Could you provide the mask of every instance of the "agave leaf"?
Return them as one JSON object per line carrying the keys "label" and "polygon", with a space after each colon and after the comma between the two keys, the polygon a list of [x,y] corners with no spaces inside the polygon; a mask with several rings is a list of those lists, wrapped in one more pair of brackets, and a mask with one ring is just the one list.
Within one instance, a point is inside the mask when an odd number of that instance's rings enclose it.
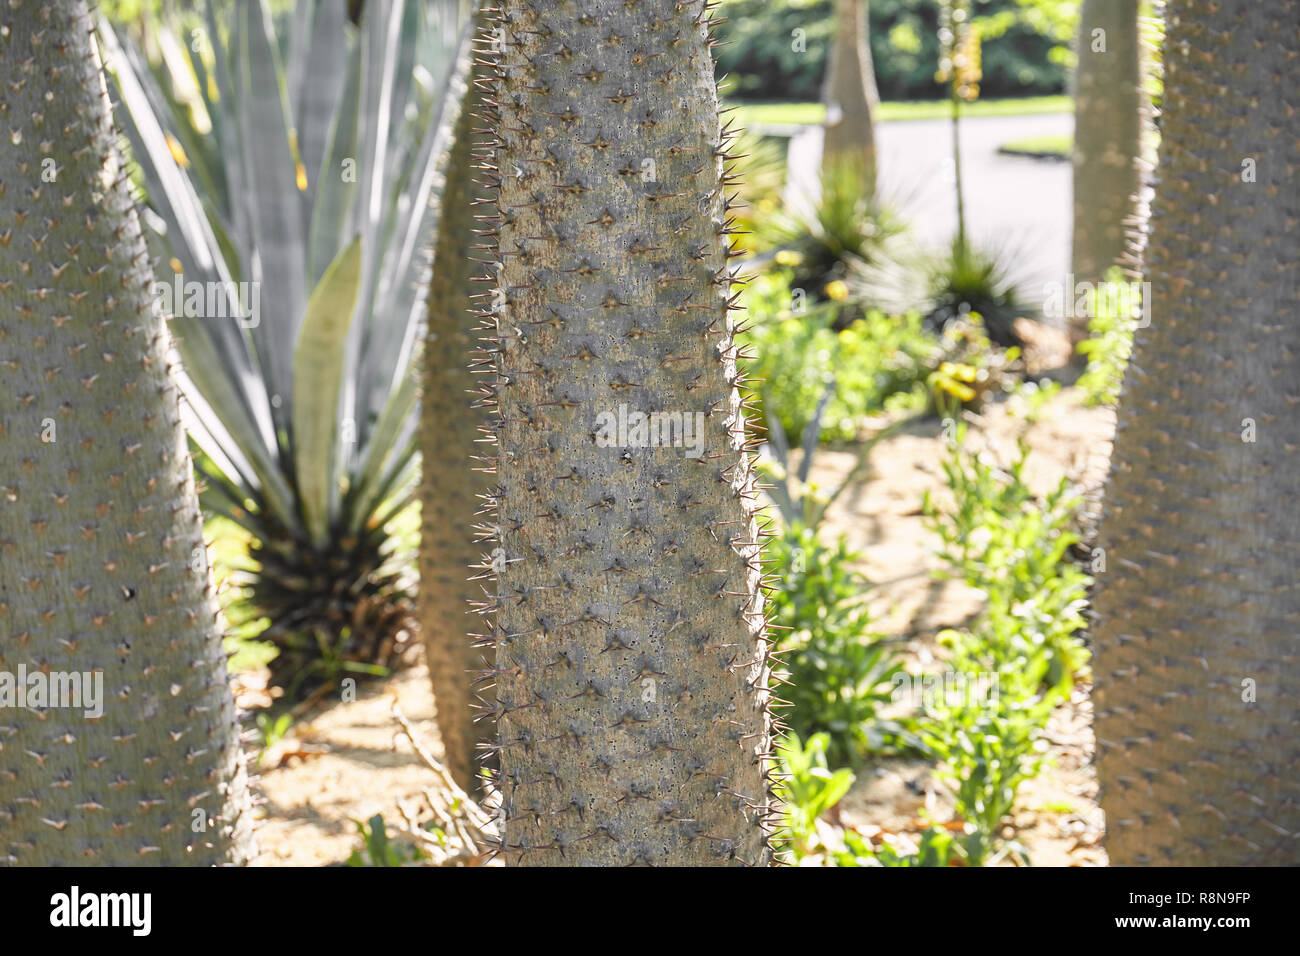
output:
{"label": "agave leaf", "polygon": [[417,389],[414,375],[407,375],[390,395],[388,403],[369,432],[361,455],[362,465],[353,490],[349,528],[354,532],[359,531],[370,509],[381,499],[383,492],[383,477],[392,467],[391,463],[413,448],[413,414],[417,401]]}
{"label": "agave leaf", "polygon": [[318,168],[309,172],[316,184],[312,208],[308,255],[308,280],[316,283],[341,246],[353,204],[357,201],[358,189],[354,174],[348,182],[343,176],[345,162],[351,160],[354,167],[358,153],[357,128],[357,112],[359,108],[361,59],[360,44],[354,44],[348,55],[342,94],[331,121],[328,143]]}
{"label": "agave leaf", "polygon": [[441,215],[441,195],[447,156],[451,146],[452,134],[467,88],[473,23],[466,24],[454,45],[450,45],[446,68],[445,92],[425,122],[425,131],[414,161],[412,182],[397,206],[391,242],[387,250],[373,308],[379,314],[392,316],[395,320],[371,327],[362,351],[363,361],[359,369],[358,418],[366,422],[382,414],[388,398],[408,370],[424,309],[428,270],[423,260],[429,236],[435,235]]}
{"label": "agave leaf", "polygon": [[265,0],[238,4],[239,36],[235,56],[244,185],[251,200],[243,204],[249,218],[254,253],[248,269],[252,281],[261,283],[262,305],[266,318],[253,329],[253,337],[269,393],[282,399],[271,415],[282,428],[292,419],[294,347],[307,305],[305,256],[306,250],[296,166],[289,136],[291,125],[271,19]]}
{"label": "agave leaf", "polygon": [[322,547],[328,543],[330,489],[333,472],[332,464],[338,432],[337,410],[345,367],[345,347],[358,293],[362,260],[362,242],[359,236],[331,263],[311,297],[294,353],[294,403],[293,426],[298,486],[305,525],[312,542]]}
{"label": "agave leaf", "polygon": [[322,164],[329,144],[335,113],[347,74],[341,67],[347,58],[345,5],[336,1],[316,5],[315,15],[309,23],[310,31],[309,53],[301,67],[302,77],[293,108],[301,160],[308,178],[305,210],[310,217],[314,212]]}
{"label": "agave leaf", "polygon": [[[181,262],[183,278],[224,284],[232,281],[220,244],[189,179],[182,174],[138,76],[108,25],[101,22],[101,41],[114,73],[123,109],[118,111],[157,212],[166,226],[166,247]],[[264,402],[260,410],[252,396],[263,394],[255,376],[240,326],[233,318],[206,320],[181,314],[171,319],[175,343],[190,382],[205,396],[205,401],[251,468],[273,508],[292,511],[290,491],[269,449],[270,421]],[[163,269],[159,281],[170,281],[171,269]],[[224,315],[233,315],[233,309],[222,308]]]}

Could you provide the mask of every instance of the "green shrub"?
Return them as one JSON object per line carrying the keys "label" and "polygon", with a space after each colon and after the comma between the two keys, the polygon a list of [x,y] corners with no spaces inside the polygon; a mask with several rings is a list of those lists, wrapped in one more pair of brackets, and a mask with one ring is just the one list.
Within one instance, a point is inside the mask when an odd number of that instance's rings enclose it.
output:
{"label": "green shrub", "polygon": [[1076,634],[1084,627],[1083,611],[1090,578],[1069,559],[1068,550],[1079,540],[1073,529],[1080,503],[1065,480],[1042,499],[1022,479],[1027,456],[1023,442],[1017,459],[1004,471],[966,449],[964,425],[955,433],[952,453],[943,463],[945,481],[954,498],[951,508],[940,510],[927,492],[923,506],[927,523],[942,540],[941,556],[956,575],[985,594],[986,604],[968,631],[943,631],[939,641],[952,649],[947,666],[966,678],[994,676],[993,695],[932,699],[913,728],[928,753],[941,763],[940,777],[953,791],[956,813],[969,827],[956,846],[969,865],[988,865],[1017,848],[1001,840],[1001,823],[1011,811],[1019,786],[1041,770],[1045,745],[1042,732],[1050,713],[1067,697],[1075,677],[1086,669],[1088,653]]}
{"label": "green shrub", "polygon": [[968,832],[958,840],[962,855],[971,866],[989,865],[1003,855],[1002,822],[1011,812],[1019,785],[1038,774],[1043,762],[1042,729],[1056,702],[1054,695],[1024,699],[1012,693],[999,693],[994,702],[963,700],[955,707],[941,706],[921,724],[920,736],[928,752],[940,762],[939,778],[952,791],[956,816],[970,825]]}
{"label": "green shrub", "polygon": [[964,448],[964,427],[958,430],[953,454],[942,463],[946,482],[955,500],[951,509],[939,510],[928,493],[922,505],[928,525],[943,540],[940,554],[957,576],[986,595],[986,604],[978,623],[983,668],[998,671],[1005,665],[1024,668],[1041,654],[1045,660],[1045,679],[1049,686],[1064,689],[1085,669],[1089,653],[1075,634],[1083,628],[1090,577],[1068,558],[1068,550],[1080,540],[1073,528],[1081,502],[1065,480],[1041,501],[1022,479],[1027,453],[1021,444],[1019,457],[1005,472]]}
{"label": "green shrub", "polygon": [[781,663],[776,666],[776,676],[787,684],[780,692],[791,705],[782,717],[793,732],[803,737],[820,732],[829,733],[828,754],[835,764],[854,764],[860,753],[876,744],[870,733],[879,707],[892,697],[894,675],[900,671],[893,646],[885,639],[869,632],[870,622],[864,604],[865,581],[850,566],[859,556],[849,549],[842,535],[833,549],[820,543],[812,529],[796,527],[773,539],[768,549],[769,571],[780,580],[771,601]]}
{"label": "green shrub", "polygon": [[958,854],[952,834],[941,828],[929,827],[921,834],[917,854],[901,854],[887,844],[875,849],[860,833],[850,829],[844,831],[844,849],[835,852],[832,857],[836,867],[947,867]]}
{"label": "green shrub", "polygon": [[872,418],[886,411],[923,408],[926,402],[925,379],[938,360],[938,340],[923,329],[919,315],[890,316],[873,311],[838,333],[832,329],[839,307],[825,306],[796,313],[802,302],[790,292],[789,273],[779,266],[755,278],[746,294],[751,328],[740,337],[755,356],[748,369],[754,383],[747,398],[761,410],[773,412],[788,436],[799,436],[810,421],[830,382],[836,386],[823,415],[820,438],[831,442],[856,439]]}
{"label": "green shrub", "polygon": [[776,787],[776,795],[783,805],[782,823],[775,835],[776,846],[787,855],[791,862],[796,862],[813,852],[817,844],[817,820],[847,794],[856,778],[849,769],[830,770],[827,761],[827,752],[830,741],[829,735],[823,733],[811,735],[804,744],[797,733],[781,737],[776,749],[780,768],[780,781]]}
{"label": "green shrub", "polygon": [[[1131,350],[1137,320],[1131,316],[1118,314],[1116,298],[1112,296],[1096,296],[1094,291],[1092,298],[1091,317],[1088,322],[1089,337],[1078,344],[1077,349],[1087,360],[1087,367],[1076,383],[1083,392],[1085,403],[1091,406],[1117,404]],[[1113,268],[1107,275],[1107,283],[1118,285],[1127,283],[1119,269]]]}

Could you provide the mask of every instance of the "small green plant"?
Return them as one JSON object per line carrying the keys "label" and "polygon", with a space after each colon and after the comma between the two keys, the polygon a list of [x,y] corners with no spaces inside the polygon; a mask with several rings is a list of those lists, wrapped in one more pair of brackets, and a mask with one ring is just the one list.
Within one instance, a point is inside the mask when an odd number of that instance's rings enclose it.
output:
{"label": "small green plant", "polygon": [[850,789],[855,778],[851,770],[843,769],[831,771],[827,762],[828,734],[822,733],[811,735],[805,744],[798,735],[791,733],[782,738],[776,746],[782,779],[777,788],[777,792],[784,805],[783,822],[775,837],[776,844],[796,863],[813,852],[817,844],[817,821],[827,811],[837,804]]}
{"label": "small green plant", "polygon": [[1051,687],[1066,688],[1087,665],[1088,653],[1076,634],[1086,625],[1083,616],[1090,577],[1068,558],[1068,550],[1080,540],[1073,527],[1081,503],[1065,479],[1041,501],[1023,480],[1027,452],[1022,443],[1018,459],[1004,471],[964,448],[965,426],[958,426],[953,454],[943,462],[944,477],[955,502],[950,510],[940,510],[927,492],[923,504],[927,524],[943,540],[940,555],[960,578],[986,595],[986,605],[979,622],[981,668],[996,671],[1008,665],[1023,669],[1041,653],[1047,658],[1046,679]]}
{"label": "small green plant", "polygon": [[922,265],[922,280],[926,295],[925,321],[930,329],[940,330],[974,312],[982,317],[989,339],[1000,346],[1007,347],[1019,345],[1019,339],[1014,330],[1014,320],[1032,313],[1013,276],[1010,256],[981,248],[966,240],[954,239],[946,253]]}
{"label": "small green plant", "polygon": [[1026,380],[1018,383],[1012,392],[1009,406],[1012,413],[1030,423],[1038,422],[1041,418],[1044,409],[1061,391],[1061,383],[1046,379],[1040,381]]}
{"label": "small green plant", "polygon": [[913,854],[900,853],[886,842],[876,848],[858,832],[849,828],[844,831],[844,848],[833,853],[832,858],[836,867],[947,867],[953,865],[955,860],[960,858],[960,848],[954,844],[953,835],[944,829],[932,826],[922,832],[917,852]]}
{"label": "small green plant", "polygon": [[346,864],[351,867],[396,867],[421,861],[424,857],[417,847],[392,843],[388,838],[387,830],[382,814],[375,814],[367,822],[353,821],[362,840],[362,846],[351,854]]}
{"label": "small green plant", "polygon": [[835,386],[822,411],[819,441],[852,441],[869,427],[872,419],[888,411],[923,408],[926,402],[925,378],[940,359],[939,340],[924,329],[918,313],[895,316],[868,310],[836,332],[836,326],[851,306],[841,303],[811,305],[808,297],[791,289],[789,268],[778,266],[757,277],[746,291],[746,307],[754,325],[741,336],[742,343],[755,355],[748,372],[757,384],[746,397],[765,414],[774,413],[788,435],[801,435],[833,382]]}
{"label": "small green plant", "polygon": [[952,790],[955,814],[969,826],[958,842],[962,857],[971,866],[991,865],[1018,848],[1001,840],[1002,821],[1010,814],[1020,784],[1037,775],[1042,765],[1045,746],[1041,730],[1057,701],[1056,695],[1023,698],[1011,692],[998,694],[992,702],[963,700],[955,707],[940,706],[920,726],[920,736],[928,752],[940,762],[939,779]]}
{"label": "small green plant", "polygon": [[[1078,344],[1077,351],[1087,359],[1086,369],[1075,384],[1083,391],[1085,403],[1089,405],[1115,405],[1118,400],[1130,354],[1137,320],[1130,315],[1122,315],[1116,307],[1117,296],[1097,296],[1095,289],[1092,294],[1089,323],[1089,337]],[[1119,269],[1114,268],[1108,273],[1106,285],[1112,288],[1134,288],[1126,283]]]}
{"label": "small green plant", "polygon": [[292,724],[293,720],[292,713],[286,712],[274,716],[264,711],[258,713],[256,717],[256,723],[261,739],[261,749],[258,756],[260,762],[266,751],[284,738]]}
{"label": "small green plant", "polygon": [[777,212],[759,225],[759,241],[768,246],[780,246],[797,254],[799,262],[793,266],[792,286],[804,290],[813,302],[841,299],[839,290],[854,273],[867,266],[893,258],[893,245],[906,230],[902,219],[864,187],[861,173],[851,164],[837,164],[820,174],[820,193],[811,208]]}
{"label": "small green plant", "polygon": [[953,792],[955,813],[968,827],[954,845],[968,865],[992,865],[1010,853],[1025,854],[1015,843],[1004,842],[1000,832],[1021,784],[1041,770],[1045,745],[1042,732],[1050,713],[1067,697],[1075,677],[1087,668],[1087,651],[1078,637],[1090,579],[1066,554],[1079,539],[1073,528],[1080,502],[1064,479],[1046,498],[1037,496],[1022,477],[1028,455],[1022,442],[1017,459],[1004,470],[966,449],[964,425],[955,431],[952,454],[942,463],[947,486],[954,500],[950,508],[939,509],[927,493],[923,507],[927,522],[942,540],[941,556],[966,583],[985,592],[986,604],[969,630],[942,632],[939,643],[951,650],[948,666],[966,676],[995,675],[997,691],[991,697],[932,700],[914,729],[926,751],[940,763],[940,777]]}
{"label": "small green plant", "polygon": [[774,539],[769,549],[770,569],[782,581],[772,598],[774,624],[778,627],[780,659],[775,675],[788,684],[783,695],[791,705],[784,718],[796,734],[829,733],[828,754],[835,764],[853,764],[861,752],[878,746],[881,741],[872,732],[878,709],[892,697],[894,675],[900,671],[894,646],[884,638],[869,632],[869,619],[862,600],[867,583],[850,567],[858,558],[841,535],[833,549],[820,543],[811,527],[794,527]]}
{"label": "small green plant", "polygon": [[770,440],[766,446],[767,454],[759,464],[760,472],[771,482],[766,491],[778,510],[786,528],[803,526],[814,529],[818,528],[832,504],[847,487],[860,477],[868,466],[870,453],[876,444],[905,424],[905,420],[899,420],[877,431],[870,439],[858,444],[854,465],[837,485],[825,492],[810,481],[812,466],[820,446],[819,438],[825,413],[836,393],[836,384],[833,379],[825,385],[820,399],[803,429],[798,467],[793,469],[791,450],[784,426],[769,402],[766,409]]}

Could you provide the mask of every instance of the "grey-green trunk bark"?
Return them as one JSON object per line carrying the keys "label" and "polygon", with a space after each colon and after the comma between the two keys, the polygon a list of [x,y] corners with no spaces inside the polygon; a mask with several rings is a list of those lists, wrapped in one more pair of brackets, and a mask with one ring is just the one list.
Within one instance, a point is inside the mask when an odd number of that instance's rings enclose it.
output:
{"label": "grey-green trunk bark", "polygon": [[474,83],[482,79],[482,70],[475,68],[457,125],[449,163],[429,297],[428,331],[424,346],[421,445],[423,452],[420,623],[437,706],[438,723],[449,771],[463,790],[475,792],[476,745],[495,739],[495,725],[486,717],[474,720],[472,681],[488,666],[483,651],[475,646],[469,635],[480,628],[470,614],[470,602],[483,599],[483,586],[470,580],[471,568],[481,557],[473,529],[489,483],[471,459],[490,455],[490,446],[481,443],[488,420],[473,394],[483,377],[472,373],[469,360],[479,344],[473,308],[482,308],[488,285],[473,280],[486,270],[470,260],[481,240],[479,216],[489,216],[488,190],[476,184],[476,165],[485,161],[486,138],[476,133],[480,100]]}
{"label": "grey-green trunk bark", "polygon": [[1300,388],[1299,265],[1300,95],[1286,77],[1297,50],[1300,4],[1294,0],[1209,4],[1180,0],[1168,3],[1161,159],[1147,258],[1152,286],[1151,327],[1138,331],[1123,394],[1101,535],[1108,570],[1098,576],[1095,705],[1099,771],[1111,862],[1119,864],[1294,864],[1300,862],[1300,675],[1295,648],[1300,627],[1300,467]]}
{"label": "grey-green trunk bark", "polygon": [[[706,12],[703,2],[509,0],[503,4],[498,105],[500,249],[498,484],[500,555],[495,624],[503,846],[508,864],[766,864],[771,859],[764,825],[771,806],[767,768],[770,731],[754,476],[747,454],[731,320],[720,135]],[[633,427],[636,412],[674,415],[692,431],[648,434]]]}
{"label": "grey-green trunk bark", "polygon": [[868,36],[868,6],[866,0],[836,0],[836,31],[827,72],[824,98],[828,109],[824,132],[822,166],[825,175],[833,175],[839,166],[848,166],[857,170],[862,178],[864,192],[869,195],[875,191],[877,160],[875,124],[879,103]]}
{"label": "grey-green trunk bark", "polygon": [[[246,787],[192,475],[168,360],[169,336],[150,293],[151,269],[116,142],[84,1],[18,0],[0,8],[0,74],[5,78],[0,113],[0,503],[0,675],[28,670],[28,692],[46,683],[31,672],[69,681],[42,706],[31,697],[0,707],[0,860],[18,864],[207,864],[243,861],[249,849]],[[102,716],[86,716],[88,698],[102,679]],[[78,695],[70,681],[74,671],[84,682]]]}
{"label": "grey-green trunk bark", "polygon": [[[1073,214],[1072,271],[1077,282],[1100,282],[1113,264],[1137,265],[1129,242],[1138,231],[1137,217],[1141,178],[1139,155],[1144,112],[1138,18],[1138,0],[1084,0],[1078,33],[1073,161]],[[1069,330],[1075,342],[1087,336],[1086,319],[1078,319]]]}

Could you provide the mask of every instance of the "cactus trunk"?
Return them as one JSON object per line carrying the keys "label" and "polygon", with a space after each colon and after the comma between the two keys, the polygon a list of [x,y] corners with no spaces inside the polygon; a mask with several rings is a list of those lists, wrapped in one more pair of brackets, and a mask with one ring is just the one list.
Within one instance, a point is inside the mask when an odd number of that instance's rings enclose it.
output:
{"label": "cactus trunk", "polygon": [[879,105],[869,41],[868,5],[866,0],[835,0],[836,30],[825,83],[827,115],[824,132],[822,166],[825,175],[834,175],[841,166],[851,167],[860,178],[863,194],[870,196],[875,192],[877,161],[875,126]]}
{"label": "cactus trunk", "polygon": [[764,631],[754,473],[748,456],[729,297],[727,209],[708,8],[702,1],[505,0],[497,28],[497,81],[490,107],[499,143],[496,429],[498,528],[493,629],[498,708],[502,850],[511,865],[604,864],[767,864],[769,787],[768,645]]}
{"label": "cactus trunk", "polygon": [[1151,288],[1150,327],[1138,330],[1123,394],[1101,535],[1109,570],[1098,577],[1095,702],[1098,761],[1111,862],[1119,864],[1300,864],[1300,746],[1300,683],[1295,646],[1300,620],[1300,533],[1297,392],[1300,347],[1297,222],[1300,218],[1300,94],[1283,78],[1296,53],[1300,4],[1292,0],[1208,4],[1170,0],[1167,17],[1161,158],[1147,258]]}
{"label": "cactus trunk", "polygon": [[443,211],[435,247],[422,371],[421,445],[423,454],[419,619],[437,707],[437,717],[448,769],[460,787],[473,794],[477,747],[495,738],[493,723],[484,717],[475,722],[471,691],[474,675],[488,667],[483,652],[472,643],[471,601],[483,598],[482,586],[469,578],[480,555],[474,532],[475,516],[488,489],[481,470],[471,469],[471,459],[485,455],[481,441],[487,421],[473,394],[481,377],[474,374],[467,362],[477,342],[472,298],[484,296],[485,283],[477,282],[472,261],[480,227],[477,217],[487,215],[488,190],[475,182],[475,164],[484,161],[485,138],[477,132],[481,71],[474,71],[455,130],[443,198]]}
{"label": "cactus trunk", "polygon": [[[1139,197],[1142,186],[1139,158],[1145,99],[1142,89],[1138,0],[1084,0],[1078,33],[1073,160],[1073,211],[1072,272],[1078,281],[1095,282],[1103,280],[1108,269],[1115,264],[1138,265],[1129,241],[1136,231]],[[1086,319],[1078,319],[1069,331],[1075,343],[1087,336]]]}
{"label": "cactus trunk", "polygon": [[[0,672],[82,680],[79,708],[15,702],[0,688],[0,861],[30,865],[201,864],[244,862],[249,848],[246,786],[191,469],[168,357],[169,333],[153,306],[150,264],[116,141],[86,4],[80,0],[11,0],[0,13],[0,70],[6,82],[0,112],[0,357]],[[102,679],[102,716],[85,705]]]}

